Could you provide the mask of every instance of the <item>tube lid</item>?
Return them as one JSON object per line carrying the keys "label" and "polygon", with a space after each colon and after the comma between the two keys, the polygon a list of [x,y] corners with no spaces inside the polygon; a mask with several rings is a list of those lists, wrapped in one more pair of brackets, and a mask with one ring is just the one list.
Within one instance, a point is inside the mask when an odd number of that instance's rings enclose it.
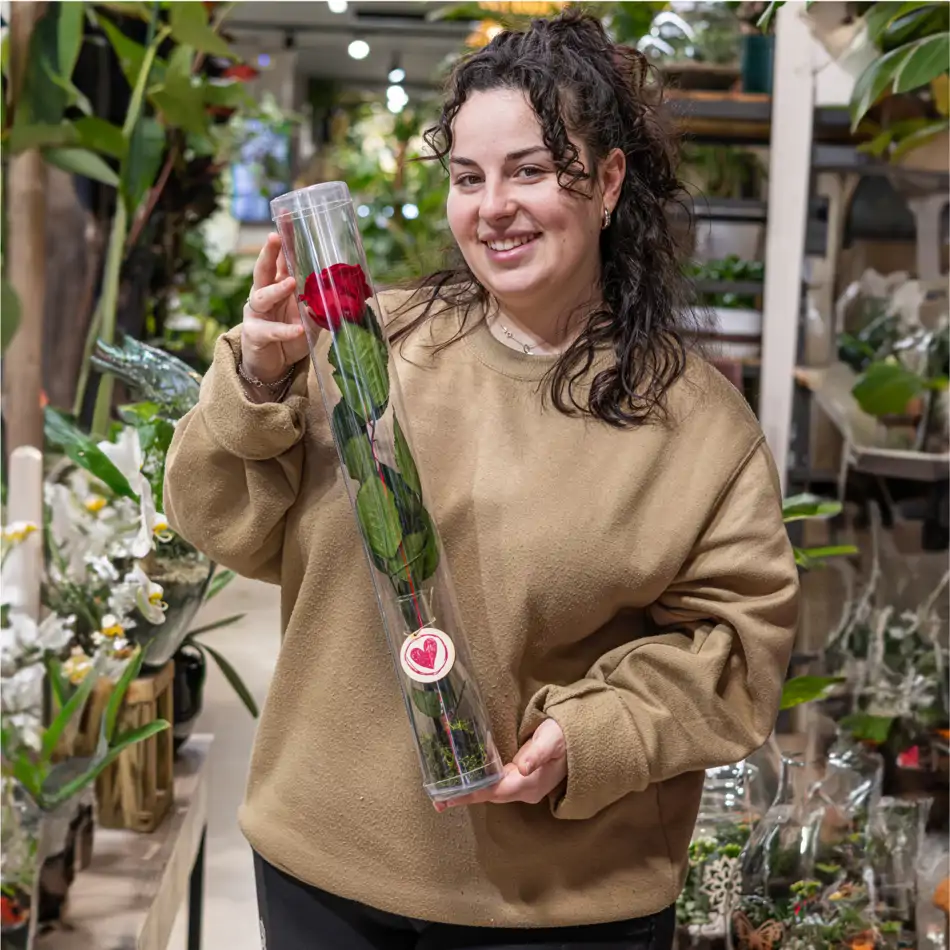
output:
{"label": "tube lid", "polygon": [[313,185],[287,193],[271,200],[270,204],[272,219],[276,221],[287,216],[297,217],[317,213],[324,213],[352,202],[347,183],[339,181],[333,181]]}

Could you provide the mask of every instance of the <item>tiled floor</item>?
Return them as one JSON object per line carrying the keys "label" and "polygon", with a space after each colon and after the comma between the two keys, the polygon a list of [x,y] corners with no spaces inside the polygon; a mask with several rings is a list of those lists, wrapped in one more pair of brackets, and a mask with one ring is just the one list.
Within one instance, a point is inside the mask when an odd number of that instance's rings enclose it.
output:
{"label": "tiled floor", "polygon": [[[256,950],[260,947],[251,856],[246,843],[237,826],[236,813],[241,801],[255,724],[214,664],[208,670],[203,710],[196,731],[215,734],[212,756],[203,950]],[[246,616],[235,625],[209,633],[204,639],[228,658],[241,675],[260,705],[264,699],[274,666],[279,640],[279,590],[273,586],[237,579],[197,618],[199,624],[243,612]],[[179,914],[168,950],[185,950],[185,913]]]}

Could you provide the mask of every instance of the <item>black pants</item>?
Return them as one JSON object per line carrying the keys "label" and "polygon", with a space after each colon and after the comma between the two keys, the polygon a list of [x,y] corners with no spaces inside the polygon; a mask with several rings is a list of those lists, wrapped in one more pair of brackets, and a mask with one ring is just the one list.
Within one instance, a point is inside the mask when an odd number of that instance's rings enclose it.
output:
{"label": "black pants", "polygon": [[326,893],[299,881],[272,866],[255,853],[255,871],[263,950],[514,950],[531,947],[535,950],[671,950],[675,924],[674,908],[644,918],[598,925],[530,930],[459,926],[431,923],[393,915]]}

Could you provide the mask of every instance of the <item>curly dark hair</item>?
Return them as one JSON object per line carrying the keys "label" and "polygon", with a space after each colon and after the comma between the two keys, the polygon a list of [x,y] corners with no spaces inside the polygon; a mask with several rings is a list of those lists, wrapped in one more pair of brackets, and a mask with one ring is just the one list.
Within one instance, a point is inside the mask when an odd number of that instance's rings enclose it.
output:
{"label": "curly dark hair", "polygon": [[[598,19],[573,7],[555,18],[535,20],[526,31],[503,31],[486,46],[461,60],[450,75],[440,119],[424,136],[434,155],[445,167],[453,142],[453,121],[472,93],[500,88],[521,89],[540,121],[544,143],[553,156],[560,186],[592,199],[591,186],[599,163],[616,147],[626,155],[626,173],[610,226],[601,234],[602,304],[588,316],[586,326],[546,376],[554,406],[565,414],[587,413],[619,428],[643,424],[664,411],[666,392],[686,368],[688,327],[693,321],[690,286],[681,269],[680,240],[671,218],[671,207],[678,205],[690,221],[682,184],[677,176],[678,145],[661,112],[662,86],[644,56],[633,48],[613,43]],[[423,312],[393,335],[399,340],[427,319],[438,300],[461,309],[462,327],[449,343],[463,335],[472,312],[483,312],[489,296],[457,253],[457,263],[418,282],[409,307],[424,305]],[[577,399],[578,385],[591,368],[599,352],[609,349],[616,359],[595,375],[581,400]],[[595,167],[587,169],[573,136],[586,147]]]}

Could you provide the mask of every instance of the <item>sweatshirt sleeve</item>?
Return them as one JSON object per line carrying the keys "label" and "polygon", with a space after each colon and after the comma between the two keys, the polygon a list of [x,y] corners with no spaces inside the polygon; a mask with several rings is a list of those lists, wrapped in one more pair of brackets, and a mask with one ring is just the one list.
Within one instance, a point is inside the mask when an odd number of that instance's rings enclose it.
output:
{"label": "sweatshirt sleeve", "polygon": [[675,580],[650,608],[653,625],[650,634],[603,655],[580,681],[564,686],[545,686],[530,700],[519,735],[523,743],[545,717],[556,720],[566,735],[568,782],[551,800],[555,816],[567,819],[589,818],[626,795],[684,773],[738,761],[765,743],[773,728],[797,622],[799,585],[796,565],[781,514],[781,491],[773,459],[761,439],[732,479]]}
{"label": "sweatshirt sleeve", "polygon": [[246,576],[279,584],[285,514],[296,499],[300,485],[304,448],[302,442],[306,421],[308,360],[301,361],[295,369],[292,385],[283,401],[258,404],[247,398],[236,367],[241,357],[239,327],[218,339],[211,368],[203,380],[198,404],[178,422],[168,455],[164,485],[165,515],[174,530],[213,560]]}

